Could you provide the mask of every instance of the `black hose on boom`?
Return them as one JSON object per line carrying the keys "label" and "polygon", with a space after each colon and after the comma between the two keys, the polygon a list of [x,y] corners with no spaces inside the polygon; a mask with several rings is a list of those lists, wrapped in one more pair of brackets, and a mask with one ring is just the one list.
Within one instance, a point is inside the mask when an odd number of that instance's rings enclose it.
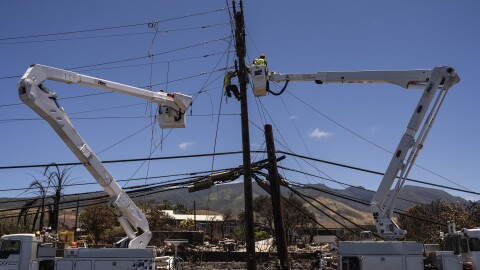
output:
{"label": "black hose on boom", "polygon": [[288,79],[285,84],[279,92],[274,92],[269,89],[267,91],[272,94],[276,96],[278,96],[282,94],[286,89],[289,82]]}

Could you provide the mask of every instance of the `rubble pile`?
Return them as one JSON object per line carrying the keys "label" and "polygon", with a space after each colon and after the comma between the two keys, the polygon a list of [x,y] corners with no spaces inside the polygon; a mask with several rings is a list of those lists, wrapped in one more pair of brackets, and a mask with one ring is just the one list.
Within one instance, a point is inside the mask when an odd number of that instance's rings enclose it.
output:
{"label": "rubble pile", "polygon": [[[178,265],[178,269],[207,269],[211,270],[218,269],[246,269],[246,256],[245,243],[241,241],[236,241],[232,239],[225,239],[216,243],[205,242],[197,245],[184,243],[178,247],[178,255],[180,259]],[[290,269],[327,269],[336,269],[336,255],[337,247],[333,244],[317,245],[319,244],[297,244],[288,247],[290,264]],[[270,239],[256,242],[256,257],[257,269],[277,269],[277,259],[276,248],[274,244]],[[173,246],[164,246],[158,253],[172,256],[175,250]]]}

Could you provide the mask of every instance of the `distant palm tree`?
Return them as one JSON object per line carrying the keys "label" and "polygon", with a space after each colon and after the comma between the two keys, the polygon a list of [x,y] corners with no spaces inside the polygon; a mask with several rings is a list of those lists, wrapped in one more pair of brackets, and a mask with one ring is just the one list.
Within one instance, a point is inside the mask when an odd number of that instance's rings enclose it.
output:
{"label": "distant palm tree", "polygon": [[31,199],[26,201],[18,215],[17,225],[21,224],[26,227],[27,223],[27,217],[30,209],[36,209],[32,223],[32,231],[34,231],[39,217],[38,230],[42,230],[45,222],[45,213],[49,213],[48,223],[47,227],[51,227],[52,230],[58,230],[58,225],[60,208],[60,204],[65,186],[73,180],[70,177],[70,171],[72,167],[64,167],[61,169],[56,165],[51,165],[46,167],[42,174],[46,177],[46,180],[40,180],[36,179],[30,184],[29,189],[33,191],[33,193],[37,195]]}
{"label": "distant palm tree", "polygon": [[[28,189],[33,191],[37,196],[25,202],[25,203],[22,207],[18,216],[17,225],[21,225],[26,226],[27,224],[27,218],[29,210],[33,208],[37,208],[36,209],[32,223],[32,231],[34,231],[37,220],[40,214],[39,226],[38,224],[38,230],[42,230],[44,226],[45,208],[45,203],[48,198],[46,198],[48,189],[48,186],[45,185],[45,183],[37,179],[36,179],[30,184]],[[21,221],[23,217],[23,223]],[[49,227],[52,224],[48,224]],[[48,208],[51,210],[51,207]],[[51,219],[48,221],[51,222]]]}
{"label": "distant palm tree", "polygon": [[53,201],[52,218],[52,230],[57,230],[58,228],[60,208],[60,201],[63,196],[63,191],[66,185],[74,179],[70,179],[71,173],[70,171],[73,167],[63,167],[61,170],[58,165],[52,165],[46,167],[44,171],[44,176],[46,176],[50,187],[53,189],[53,193],[52,197]]}

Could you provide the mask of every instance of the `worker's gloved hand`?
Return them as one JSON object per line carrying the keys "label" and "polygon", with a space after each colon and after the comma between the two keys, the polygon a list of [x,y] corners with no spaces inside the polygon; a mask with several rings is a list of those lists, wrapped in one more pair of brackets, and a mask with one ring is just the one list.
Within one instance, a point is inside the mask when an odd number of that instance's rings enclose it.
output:
{"label": "worker's gloved hand", "polygon": [[230,91],[228,89],[227,91],[226,89],[225,94],[227,97],[231,97],[232,95]]}

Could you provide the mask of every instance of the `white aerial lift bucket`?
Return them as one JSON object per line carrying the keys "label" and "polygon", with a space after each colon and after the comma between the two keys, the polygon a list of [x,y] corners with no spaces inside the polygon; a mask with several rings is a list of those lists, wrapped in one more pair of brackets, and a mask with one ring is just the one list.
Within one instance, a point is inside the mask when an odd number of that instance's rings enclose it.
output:
{"label": "white aerial lift bucket", "polygon": [[251,75],[253,86],[253,90],[254,94],[256,97],[261,96],[266,96],[267,91],[266,87],[267,85],[267,81],[266,66],[264,65],[252,65],[251,68]]}

